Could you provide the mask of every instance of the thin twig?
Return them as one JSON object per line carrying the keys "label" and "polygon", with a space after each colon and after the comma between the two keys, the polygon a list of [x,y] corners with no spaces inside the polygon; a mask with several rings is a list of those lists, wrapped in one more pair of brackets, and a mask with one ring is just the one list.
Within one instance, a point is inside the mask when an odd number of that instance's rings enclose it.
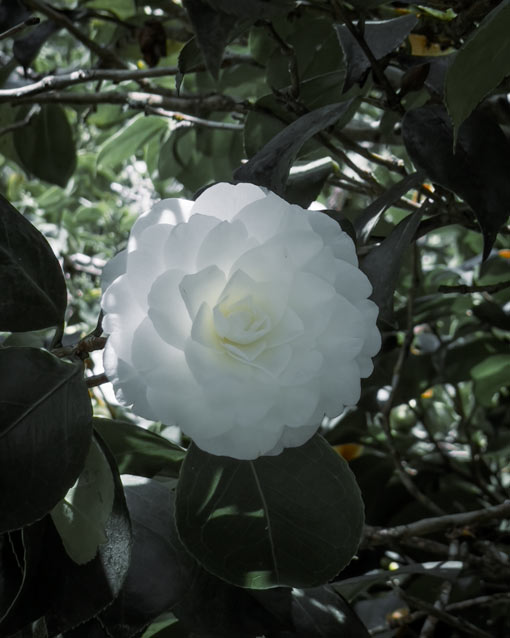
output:
{"label": "thin twig", "polygon": [[64,28],[70,33],[88,49],[100,58],[104,64],[125,69],[126,65],[116,54],[93,41],[74,25],[72,21],[64,14],[50,6],[40,0],[25,0],[25,4],[31,8],[43,14]]}
{"label": "thin twig", "polygon": [[466,294],[481,293],[486,293],[493,294],[510,287],[510,280],[505,280],[497,283],[481,285],[471,285],[471,286],[460,284],[462,285],[441,285],[438,290],[443,293],[449,294],[454,293]]}
{"label": "thin twig", "polygon": [[32,119],[40,110],[39,105],[34,105],[29,111],[25,117],[21,120],[13,123],[1,129],[0,130],[0,137],[4,135],[24,127],[28,125]]}
{"label": "thin twig", "polygon": [[397,540],[406,537],[421,536],[451,528],[459,528],[475,525],[493,520],[500,520],[510,516],[510,499],[501,504],[488,507],[484,509],[451,514],[445,514],[440,516],[421,519],[412,523],[397,526],[389,528],[385,528],[365,527],[365,542],[371,545],[377,545],[384,544],[392,540]]}
{"label": "thin twig", "polygon": [[18,34],[19,33],[32,26],[39,24],[40,18],[34,16],[29,18],[26,20],[20,23],[1,33],[0,34],[0,40],[6,39]]}
{"label": "thin twig", "polygon": [[155,107],[148,106],[145,110],[147,114],[152,114],[170,118],[178,122],[182,122],[205,127],[207,128],[234,131],[241,131],[245,128],[243,124],[224,122],[209,120],[186,114],[181,112],[171,111]]}
{"label": "thin twig", "polygon": [[102,373],[92,376],[86,377],[85,381],[88,388],[96,387],[109,382],[109,381],[105,373]]}
{"label": "thin twig", "polygon": [[450,626],[458,630],[476,638],[494,638],[490,634],[480,629],[471,623],[453,616],[449,613],[443,610],[438,609],[433,605],[415,597],[402,590],[399,590],[403,598],[409,603],[428,614],[433,616]]}

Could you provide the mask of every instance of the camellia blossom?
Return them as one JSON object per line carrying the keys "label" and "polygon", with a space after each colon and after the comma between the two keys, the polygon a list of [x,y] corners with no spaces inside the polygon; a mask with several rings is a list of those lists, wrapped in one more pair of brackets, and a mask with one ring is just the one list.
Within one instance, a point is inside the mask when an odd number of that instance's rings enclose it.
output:
{"label": "camellia blossom", "polygon": [[360,399],[360,378],[371,375],[372,359],[380,347],[380,335],[376,327],[377,306],[368,299],[372,286],[358,267],[354,243],[328,215],[291,205],[269,190],[245,183],[234,186],[222,183],[206,189],[195,202],[182,199],[164,199],[137,220],[131,231],[127,248],[107,264],[103,278],[103,329],[109,336],[104,355],[105,370],[119,401],[144,418],[179,426],[203,451],[244,460],[281,452],[284,448],[302,445],[316,432],[325,414],[332,417]]}

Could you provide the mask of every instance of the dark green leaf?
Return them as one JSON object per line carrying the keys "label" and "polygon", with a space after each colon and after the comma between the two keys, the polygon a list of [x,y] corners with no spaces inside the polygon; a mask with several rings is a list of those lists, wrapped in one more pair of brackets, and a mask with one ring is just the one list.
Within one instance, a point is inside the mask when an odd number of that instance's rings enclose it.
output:
{"label": "dark green leaf", "polygon": [[132,474],[151,478],[157,474],[170,477],[178,477],[181,464],[185,456],[185,450],[164,438],[152,432],[131,423],[100,418],[93,418],[94,429],[99,432],[114,456],[121,474]]}
{"label": "dark green leaf", "polygon": [[460,127],[454,152],[453,131],[452,126],[446,110],[441,105],[430,105],[408,111],[402,122],[402,133],[406,148],[415,165],[423,169],[431,180],[452,191],[467,202],[475,213],[484,237],[483,259],[487,258],[500,228],[506,221],[510,212],[510,144],[496,122],[483,114],[474,112]]}
{"label": "dark green leaf", "polygon": [[363,506],[358,488],[346,462],[318,435],[302,447],[288,449],[278,456],[261,457],[254,461],[242,461],[207,454],[195,446],[191,447],[183,464],[177,490],[176,515],[179,534],[186,547],[210,572],[236,585],[258,589],[286,585],[300,587],[322,584],[342,570],[354,555],[359,542],[363,521]]}
{"label": "dark green leaf", "polygon": [[208,70],[213,78],[217,79],[225,47],[229,41],[239,21],[237,17],[223,12],[214,10],[205,0],[183,0],[183,4],[187,11]]}
{"label": "dark green leaf", "polygon": [[510,39],[508,35],[510,31],[510,0],[503,0],[494,10],[490,12],[457,53],[447,73],[445,89],[446,104],[453,121],[455,137],[462,123],[478,105],[484,97],[497,87],[504,78],[510,74]]}
{"label": "dark green leaf", "polygon": [[[56,104],[43,104],[40,112],[31,118],[29,124],[17,129],[13,133],[14,144],[24,169],[38,178],[64,188],[74,172],[76,165],[76,150],[72,131],[64,109]],[[23,120],[28,110],[21,109],[18,117]]]}
{"label": "dark green leaf", "polygon": [[398,279],[404,254],[411,242],[417,229],[423,212],[419,210],[400,222],[383,242],[371,250],[361,261],[360,266],[371,282],[373,289],[371,298],[379,308],[379,318],[391,324],[393,311],[393,295]]}
{"label": "dark green leaf", "polygon": [[327,178],[333,170],[333,164],[329,159],[325,162],[320,162],[314,163],[300,167],[295,167],[289,176],[285,190],[284,199],[290,203],[299,205],[306,209],[315,200],[321,191]]}
{"label": "dark green leaf", "polygon": [[25,67],[29,67],[37,55],[40,49],[49,37],[62,27],[52,20],[46,20],[41,22],[27,34],[16,39],[13,45],[13,53],[18,63]]}
{"label": "dark green leaf", "polygon": [[108,634],[120,638],[129,638],[136,635],[164,611],[168,611],[186,597],[200,568],[195,561],[186,551],[178,538],[174,517],[174,497],[172,492],[164,485],[155,481],[133,477],[124,477],[126,499],[133,527],[133,544],[131,561],[127,577],[117,598],[100,616],[102,625],[106,628]]}
{"label": "dark green leaf", "polygon": [[322,107],[304,115],[299,118],[279,133],[246,163],[234,172],[234,179],[267,187],[278,194],[283,195],[291,165],[303,144],[317,133],[334,124],[348,109],[352,102],[349,101]]}
{"label": "dark green leaf", "polygon": [[306,589],[283,589],[257,592],[253,594],[262,604],[282,620],[285,620],[289,633],[285,632],[280,635],[296,638],[337,638],[341,636],[352,638],[369,638],[369,633],[345,599],[330,586],[324,586]]}
{"label": "dark green leaf", "polygon": [[401,180],[389,187],[387,191],[366,208],[355,220],[354,225],[357,237],[361,243],[366,243],[370,233],[386,210],[402,197],[410,190],[418,185],[423,179],[424,175],[422,171],[419,171],[406,176]]}
{"label": "dark green leaf", "polygon": [[[396,49],[410,33],[419,20],[415,15],[410,14],[389,20],[364,22],[362,36],[375,58],[379,60]],[[347,67],[347,73],[346,88],[361,80],[366,71],[372,66],[369,59],[358,41],[345,25],[335,24],[335,28],[346,59]],[[354,25],[358,29],[359,25]]]}
{"label": "dark green leaf", "polygon": [[0,330],[18,332],[36,330],[60,324],[63,322],[67,301],[66,285],[60,265],[47,241],[39,231],[0,195],[0,288],[2,293],[0,297]]}
{"label": "dark green leaf", "polygon": [[56,576],[54,588],[49,591],[50,606],[46,613],[46,621],[51,636],[65,632],[97,615],[117,597],[125,580],[130,563],[132,538],[130,521],[123,490],[113,457],[106,446],[96,433],[95,438],[108,461],[115,482],[115,493],[112,511],[105,528],[106,542],[100,545],[95,558],[84,565],[77,565],[67,556],[54,526],[50,525],[53,539],[59,550],[57,555],[50,555],[47,563],[46,572],[41,570],[40,579]]}
{"label": "dark green leaf", "polygon": [[474,392],[477,399],[482,405],[488,407],[492,404],[492,400],[495,393],[499,391],[503,386],[507,387],[510,376],[510,354],[499,354],[489,357],[472,368],[471,375],[474,381]]}
{"label": "dark green leaf", "polygon": [[236,0],[205,0],[213,9],[242,18],[251,18],[255,20],[269,18],[286,13],[292,9],[294,4],[293,0],[243,0],[243,3]]}
{"label": "dark green leaf", "polygon": [[0,350],[0,510],[2,514],[0,525],[1,531],[19,528],[39,519],[57,504],[76,480],[84,465],[91,441],[92,410],[87,388],[83,379],[83,365],[63,362],[47,352],[38,349],[9,347]]}
{"label": "dark green leaf", "polygon": [[176,89],[178,95],[179,93],[183,78],[185,74],[196,70],[204,64],[204,57],[198,45],[196,37],[193,37],[187,42],[181,50],[178,57],[178,66],[179,72],[176,77]]}

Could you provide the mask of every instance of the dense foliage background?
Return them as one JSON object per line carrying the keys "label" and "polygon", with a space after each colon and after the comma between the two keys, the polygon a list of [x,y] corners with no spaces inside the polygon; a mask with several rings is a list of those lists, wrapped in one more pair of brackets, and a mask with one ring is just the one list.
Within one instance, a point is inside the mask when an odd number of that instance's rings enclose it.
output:
{"label": "dense foliage background", "polygon": [[[182,0],[100,0],[80,1],[4,0],[0,5],[0,331],[0,636],[30,637],[224,637],[509,636],[509,587],[510,309],[510,84],[510,1],[386,2],[375,0]],[[373,285],[384,343],[358,405],[322,427],[321,435],[296,451],[254,462],[263,490],[276,480],[282,488],[253,529],[242,515],[258,507],[259,494],[242,462],[209,456],[180,438],[172,424],[144,423],[115,402],[101,368],[100,270],[124,246],[133,220],[162,197],[191,197],[210,183],[234,180],[260,184],[305,207],[315,200],[356,240],[360,263]],[[361,539],[352,516],[362,505],[348,466],[360,487],[367,521]],[[267,520],[284,512],[301,517],[268,530]],[[218,527],[210,522],[228,505],[229,514]],[[334,567],[348,563],[359,540],[357,555],[341,573]],[[347,487],[339,494],[330,477]],[[175,489],[179,534],[174,520]]]}

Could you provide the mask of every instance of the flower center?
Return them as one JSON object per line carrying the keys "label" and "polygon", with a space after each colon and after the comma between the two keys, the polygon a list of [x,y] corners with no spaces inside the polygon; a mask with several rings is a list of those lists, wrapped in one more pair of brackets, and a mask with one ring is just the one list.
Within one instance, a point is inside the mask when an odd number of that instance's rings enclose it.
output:
{"label": "flower center", "polygon": [[221,301],[213,310],[214,323],[217,334],[225,343],[230,343],[238,345],[243,345],[252,344],[268,333],[271,328],[271,320],[267,313],[265,312],[255,304],[251,295],[249,295],[230,305],[228,297]]}

